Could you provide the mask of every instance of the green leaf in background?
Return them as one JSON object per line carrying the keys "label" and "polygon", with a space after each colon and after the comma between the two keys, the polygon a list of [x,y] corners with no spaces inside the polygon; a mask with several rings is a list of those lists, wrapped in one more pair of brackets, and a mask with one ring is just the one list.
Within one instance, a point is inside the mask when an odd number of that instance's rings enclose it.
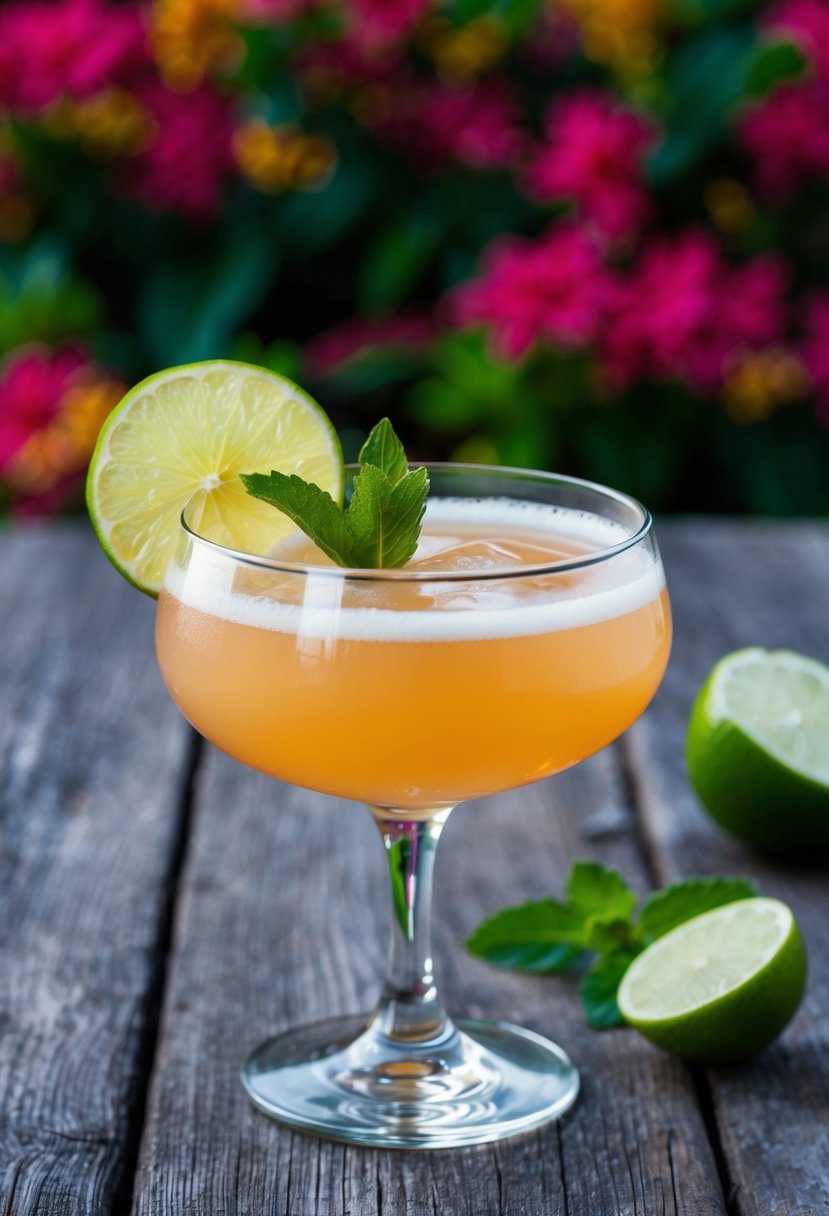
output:
{"label": "green leaf in background", "polygon": [[709,878],[692,878],[680,881],[652,894],[643,904],[639,922],[642,933],[648,940],[659,938],[682,923],[705,912],[735,901],[754,897],[759,894],[757,886],[751,880],[729,877],[713,877]]}
{"label": "green leaf in background", "polygon": [[809,61],[802,51],[794,42],[788,40],[761,44],[746,66],[744,85],[744,95],[753,99],[763,98],[769,95],[781,82],[803,76]]}
{"label": "green leaf in background", "polygon": [[688,38],[673,51],[665,68],[665,84],[670,100],[664,117],[665,137],[647,159],[646,168],[650,181],[657,186],[670,182],[694,166],[717,146],[725,136],[727,119],[731,110],[744,94],[746,70],[757,41],[756,31],[750,26],[735,25],[705,31]]}
{"label": "green leaf in background", "polygon": [[743,11],[755,8],[758,0],[668,0],[668,8],[671,21],[679,25],[698,26],[706,25],[725,20]]}
{"label": "green leaf in background", "polygon": [[338,152],[337,168],[321,190],[296,191],[274,201],[271,217],[270,241],[281,249],[285,258],[301,259],[324,251],[343,238],[364,214],[383,189],[376,163],[354,150],[350,158],[338,135],[333,136]]}
{"label": "green leaf in background", "polygon": [[400,306],[423,276],[441,240],[442,234],[440,225],[422,216],[410,215],[404,215],[384,229],[368,247],[360,269],[357,284],[357,296],[361,311],[368,313],[390,312]]}
{"label": "green leaf in background", "polygon": [[594,917],[609,922],[621,919],[628,921],[637,901],[637,895],[618,871],[604,867],[594,861],[575,861],[566,888],[568,904],[586,917]]}
{"label": "green leaf in background", "polygon": [[25,250],[0,250],[0,355],[23,343],[38,342],[53,344],[69,338],[83,337],[94,332],[102,323],[103,309],[99,293],[88,283],[71,273],[68,251],[59,237],[47,235]]}
{"label": "green leaf in background", "polygon": [[231,348],[230,357],[238,361],[263,367],[298,383],[302,378],[302,361],[298,345],[294,341],[278,340],[266,345],[262,341],[257,335],[246,330],[235,338]]}
{"label": "green leaf in background", "polygon": [[637,951],[621,951],[606,955],[595,964],[581,982],[580,989],[587,1024],[591,1029],[600,1031],[622,1027],[625,1023],[617,1004],[616,995],[622,979]]}
{"label": "green leaf in background", "polygon": [[225,355],[230,352],[234,331],[249,318],[274,282],[278,259],[276,244],[256,227],[241,225],[227,235],[207,260],[198,256],[155,264],[150,268],[137,301],[137,322],[140,335],[151,362],[160,367],[182,364]]}

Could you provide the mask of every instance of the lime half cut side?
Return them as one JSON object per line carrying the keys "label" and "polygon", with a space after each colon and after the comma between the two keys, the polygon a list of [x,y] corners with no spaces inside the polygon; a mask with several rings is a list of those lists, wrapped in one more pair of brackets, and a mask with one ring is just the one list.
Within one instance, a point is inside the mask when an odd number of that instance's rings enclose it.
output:
{"label": "lime half cut side", "polygon": [[713,668],[695,703],[688,729],[687,756],[690,776],[700,798],[714,818],[741,839],[769,852],[800,853],[829,848],[829,667],[793,651],[750,648],[727,655]]}
{"label": "lime half cut side", "polygon": [[212,361],[168,369],[146,379],[129,392],[103,425],[86,480],[88,509],[102,547],[119,570],[139,589],[157,596],[178,540],[180,514],[190,502],[189,522],[199,532],[220,545],[256,554],[266,554],[296,527],[284,514],[248,495],[239,479],[240,473],[279,471],[313,481],[341,502],[344,483],[342,452],[335,430],[322,409],[292,381],[262,368],[230,361]]}
{"label": "lime half cut side", "polygon": [[759,897],[738,901],[691,919],[660,938],[635,959],[624,976],[618,992],[618,1004],[625,1020],[658,1046],[689,1060],[710,1063],[733,1063],[748,1058],[771,1042],[790,1020],[802,999],[806,976],[806,958],[804,944],[790,908],[778,900]]}

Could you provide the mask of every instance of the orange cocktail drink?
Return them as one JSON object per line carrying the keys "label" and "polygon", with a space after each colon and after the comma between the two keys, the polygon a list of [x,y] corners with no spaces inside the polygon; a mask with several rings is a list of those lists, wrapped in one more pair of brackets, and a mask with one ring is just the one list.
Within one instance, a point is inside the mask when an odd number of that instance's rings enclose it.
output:
{"label": "orange cocktail drink", "polygon": [[197,729],[232,756],[276,778],[369,804],[387,850],[394,913],[387,973],[379,1004],[369,1019],[339,1017],[279,1034],[252,1052],[242,1076],[257,1108],[296,1128],[366,1145],[440,1147],[499,1139],[556,1118],[576,1100],[579,1075],[565,1051],[544,1037],[506,1022],[449,1018],[438,1001],[429,938],[429,904],[435,848],[452,806],[543,778],[577,763],[612,741],[641,714],[660,682],[670,649],[670,616],[662,569],[649,515],[639,504],[609,489],[550,474],[459,466],[432,466],[426,515],[415,555],[402,568],[357,570],[335,567],[299,533],[262,556],[225,549],[183,521],[178,558],[172,562],[158,605],[157,644],[162,673],[175,700]]}
{"label": "orange cocktail drink", "polygon": [[[290,573],[236,572],[233,585],[217,590],[190,565],[186,577],[172,580],[158,607],[158,653],[166,681],[179,706],[199,731],[239,760],[289,782],[377,805],[413,810],[440,807],[537,780],[576,763],[614,739],[642,712],[662,678],[670,643],[670,618],[661,570],[650,554],[638,548],[607,561],[567,570],[556,566],[586,558],[625,538],[619,525],[571,510],[505,500],[480,503],[437,499],[430,503],[417,555],[397,579],[345,581],[334,572],[317,577],[312,595],[305,581],[301,598]],[[305,539],[280,550],[277,558],[327,562]]]}

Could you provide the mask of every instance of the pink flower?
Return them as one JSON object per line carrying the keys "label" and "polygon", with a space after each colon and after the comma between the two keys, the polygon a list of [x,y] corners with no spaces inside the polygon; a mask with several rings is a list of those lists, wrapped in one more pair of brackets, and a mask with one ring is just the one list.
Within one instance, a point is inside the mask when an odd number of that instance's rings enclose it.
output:
{"label": "pink flower", "polygon": [[606,95],[597,91],[581,91],[556,102],[548,113],[546,121],[547,144],[534,158],[527,171],[526,186],[529,194],[540,201],[574,199],[581,219],[591,222],[598,231],[613,241],[625,239],[635,234],[649,218],[652,208],[642,175],[642,158],[654,135],[653,125],[637,115],[619,107]]}
{"label": "pink flower", "polygon": [[102,423],[125,389],[76,347],[69,346],[53,352],[34,346],[13,351],[0,370],[0,479],[11,494],[15,513],[41,514],[60,509],[78,485],[91,454]]}
{"label": "pink flower", "polygon": [[433,335],[434,327],[430,318],[421,314],[409,313],[393,317],[357,318],[348,320],[312,340],[305,348],[305,364],[310,374],[318,378],[332,374],[351,359],[373,348],[415,349],[427,343]]}
{"label": "pink flower", "polygon": [[105,6],[104,0],[62,0],[57,4],[44,0],[18,0],[0,11],[0,102],[25,112],[39,112],[64,95],[81,97],[98,92],[143,62],[145,56],[143,23],[138,6],[134,4]]}
{"label": "pink flower", "polygon": [[405,151],[410,158],[428,171],[436,171],[448,160],[455,160],[473,169],[491,169],[511,167],[520,154],[523,144],[517,108],[503,86],[498,81],[488,80],[469,87],[454,88],[432,83],[420,83],[395,92],[393,83],[389,97],[389,107],[376,124],[378,132],[385,141]]}
{"label": "pink flower", "polygon": [[597,337],[613,292],[612,280],[593,243],[582,231],[570,224],[554,226],[539,240],[531,241],[518,237],[503,238],[491,246],[484,258],[484,275],[458,288],[449,305],[458,325],[482,323],[492,327],[496,350],[507,358],[519,358],[541,339],[563,348],[582,348]]}
{"label": "pink flower", "polygon": [[145,201],[151,209],[158,211],[177,211],[195,220],[208,220],[219,204],[223,180],[233,171],[232,140],[233,122],[228,102],[207,83],[185,94],[170,91],[157,82],[150,82],[139,91],[139,97],[155,121],[155,137],[147,149],[123,166],[122,182],[125,192]]}
{"label": "pink flower", "polygon": [[782,260],[764,256],[736,269],[725,264],[714,241],[704,232],[690,232],[676,238],[655,243],[645,251],[637,268],[619,285],[600,348],[602,371],[609,386],[620,390],[639,380],[684,380],[695,392],[710,393],[719,386],[734,354],[778,342],[786,326],[787,312],[783,296],[789,276]]}
{"label": "pink flower", "polygon": [[406,38],[418,21],[431,8],[431,0],[347,0],[344,5],[347,21],[347,40],[368,52],[382,51]]}
{"label": "pink flower", "polygon": [[825,425],[829,426],[829,293],[821,292],[813,295],[807,305],[806,336],[801,344],[799,353],[808,371],[817,394],[818,404],[818,416]]}
{"label": "pink flower", "polygon": [[820,80],[807,83],[783,85],[761,105],[748,112],[739,123],[738,132],[744,146],[754,160],[754,173],[759,189],[773,198],[786,198],[801,185],[808,185],[814,177],[829,178],[829,86]]}
{"label": "pink flower", "polygon": [[37,348],[26,348],[13,353],[0,372],[0,476],[4,475],[10,463],[32,434],[46,427],[59,412],[62,398],[73,377],[87,362],[78,348],[67,348],[53,354]]}

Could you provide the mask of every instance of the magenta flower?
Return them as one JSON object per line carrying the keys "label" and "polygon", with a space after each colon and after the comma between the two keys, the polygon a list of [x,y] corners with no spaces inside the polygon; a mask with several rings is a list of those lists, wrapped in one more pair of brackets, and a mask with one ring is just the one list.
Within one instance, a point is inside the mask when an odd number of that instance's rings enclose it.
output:
{"label": "magenta flower", "polygon": [[52,354],[38,348],[25,348],[21,351],[15,351],[0,372],[0,478],[4,475],[13,459],[31,436],[46,427],[58,414],[64,394],[72,379],[87,361],[77,348],[68,348]]}
{"label": "magenta flower", "polygon": [[347,0],[343,7],[347,17],[347,40],[369,52],[382,51],[406,38],[418,21],[431,8],[431,0]]}
{"label": "magenta flower", "polygon": [[434,326],[430,317],[419,313],[405,313],[392,317],[356,318],[347,320],[313,339],[305,348],[305,363],[310,374],[319,377],[330,375],[351,359],[369,350],[379,347],[401,350],[415,349],[428,343],[434,335]]}
{"label": "magenta flower", "polygon": [[581,349],[596,338],[613,294],[613,282],[591,239],[572,224],[554,226],[539,240],[529,241],[519,237],[506,237],[493,244],[485,255],[483,276],[458,288],[449,304],[456,323],[463,325],[482,323],[492,328],[496,351],[506,358],[519,358],[540,340],[560,348]]}
{"label": "magenta flower", "polygon": [[713,239],[704,232],[694,231],[647,247],[637,268],[619,285],[600,347],[602,373],[610,388],[623,389],[638,381],[680,379],[700,393],[711,393],[719,387],[731,359],[739,353],[778,342],[786,329],[787,311],[783,296],[789,277],[782,259],[764,256],[736,269],[725,264]]}
{"label": "magenta flower", "polygon": [[37,113],[65,95],[81,97],[100,91],[144,61],[145,56],[143,23],[138,6],[134,4],[105,6],[104,0],[62,0],[58,4],[40,0],[18,0],[0,10],[0,103],[25,112]]}
{"label": "magenta flower", "polygon": [[141,199],[152,209],[158,211],[177,211],[194,220],[208,220],[217,208],[224,179],[233,172],[232,140],[233,124],[229,103],[206,83],[186,94],[176,93],[153,81],[143,86],[138,95],[155,122],[155,136],[148,148],[123,166],[121,181],[125,192]]}
{"label": "magenta flower", "polygon": [[652,207],[642,173],[643,156],[655,133],[653,125],[639,116],[618,106],[606,95],[597,91],[581,91],[557,101],[548,112],[545,130],[547,143],[532,160],[526,173],[525,186],[531,197],[543,202],[574,200],[580,220],[589,222],[603,235],[615,242],[634,236],[651,215]]}
{"label": "magenta flower", "polygon": [[799,85],[783,85],[761,105],[748,112],[739,123],[738,132],[742,143],[754,160],[754,175],[759,189],[770,197],[780,199],[786,198],[801,185],[807,186],[814,177],[829,179],[829,85],[821,80]]}
{"label": "magenta flower", "polygon": [[808,371],[817,395],[818,416],[825,425],[829,426],[829,293],[821,292],[813,295],[807,304],[807,315],[806,336],[801,344],[799,353]]}
{"label": "magenta flower", "polygon": [[755,177],[759,189],[771,198],[786,199],[800,186],[807,187],[814,178],[829,179],[829,4],[824,0],[783,0],[768,14],[762,26],[776,38],[791,37],[812,61],[814,72],[812,79],[782,85],[766,100],[743,116],[737,127],[739,137],[754,161]]}
{"label": "magenta flower", "polygon": [[407,156],[427,172],[437,172],[447,161],[455,160],[471,168],[481,170],[512,167],[520,154],[524,141],[516,105],[500,82],[488,80],[469,87],[454,88],[434,83],[418,83],[396,91],[390,90],[388,110],[376,121],[377,132],[388,143],[406,152]]}

